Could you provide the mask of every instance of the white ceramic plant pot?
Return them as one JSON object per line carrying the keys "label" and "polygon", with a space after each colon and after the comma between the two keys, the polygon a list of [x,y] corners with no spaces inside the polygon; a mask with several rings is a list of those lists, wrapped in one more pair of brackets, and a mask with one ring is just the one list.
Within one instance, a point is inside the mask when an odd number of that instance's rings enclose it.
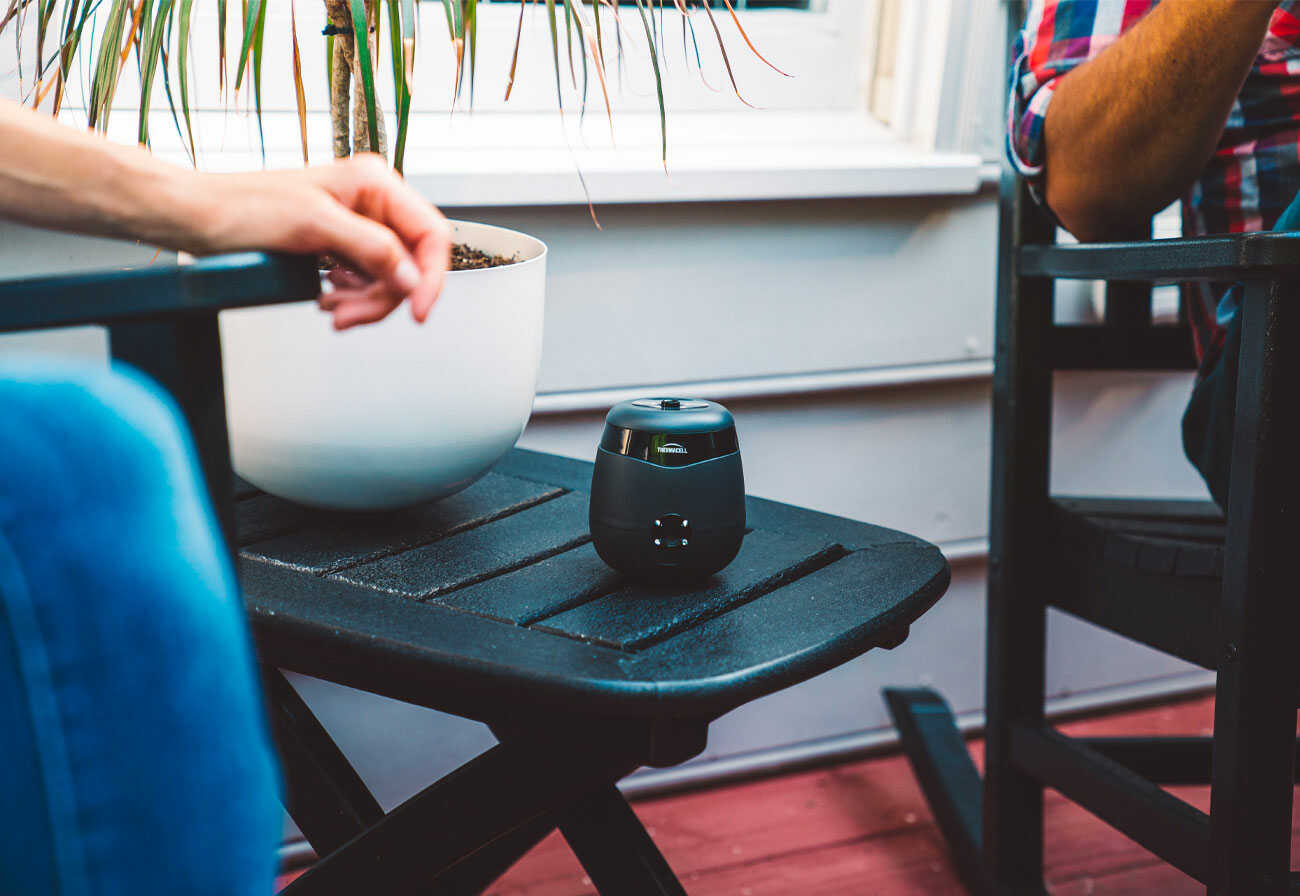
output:
{"label": "white ceramic plant pot", "polygon": [[477,480],[516,443],[531,413],[542,344],[546,245],[524,234],[480,224],[453,221],[457,241],[487,252],[517,258],[517,263],[496,268],[450,273],[439,301],[426,324],[418,326],[404,307],[379,324],[338,333],[312,302],[223,313],[221,327],[232,454],[236,472],[264,491],[304,504],[337,509],[374,510],[400,507],[451,495]]}

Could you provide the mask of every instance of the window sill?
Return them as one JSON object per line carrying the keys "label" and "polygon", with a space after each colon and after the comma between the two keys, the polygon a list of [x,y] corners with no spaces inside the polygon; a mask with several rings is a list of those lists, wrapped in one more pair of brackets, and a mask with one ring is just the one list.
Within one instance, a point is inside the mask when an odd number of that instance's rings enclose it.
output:
{"label": "window sill", "polygon": [[[901,141],[881,125],[857,113],[686,113],[669,116],[667,172],[662,161],[658,117],[639,113],[614,117],[614,141],[602,109],[590,109],[580,127],[571,112],[566,129],[554,113],[414,116],[406,154],[406,175],[425,195],[444,206],[519,206],[597,204],[801,199],[974,194],[983,186],[983,164],[977,155],[924,152]],[[200,162],[207,170],[246,170],[263,167],[254,124],[244,116],[201,112]],[[293,167],[301,164],[297,117],[291,113],[278,112],[265,115],[267,167]],[[309,146],[329,146],[328,122],[322,113],[309,119]],[[174,138],[155,127],[157,153],[177,161],[186,160]]]}

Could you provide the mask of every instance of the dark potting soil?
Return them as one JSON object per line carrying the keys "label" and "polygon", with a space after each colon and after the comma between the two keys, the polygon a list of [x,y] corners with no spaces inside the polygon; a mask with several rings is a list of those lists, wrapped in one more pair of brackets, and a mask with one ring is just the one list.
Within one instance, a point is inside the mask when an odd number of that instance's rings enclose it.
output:
{"label": "dark potting soil", "polygon": [[517,256],[508,257],[491,254],[460,244],[453,244],[451,269],[454,271],[484,269],[512,264],[518,261]]}

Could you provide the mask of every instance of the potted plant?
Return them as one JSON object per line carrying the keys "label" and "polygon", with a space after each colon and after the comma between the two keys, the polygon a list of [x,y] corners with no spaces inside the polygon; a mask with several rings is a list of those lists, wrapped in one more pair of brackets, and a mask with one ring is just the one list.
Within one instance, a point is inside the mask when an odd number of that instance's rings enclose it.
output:
{"label": "potted plant", "polygon": [[[309,303],[224,314],[222,326],[233,458],[240,473],[265,490],[304,503],[351,509],[389,508],[439,498],[465,487],[487,471],[519,438],[531,410],[540,356],[547,247],[533,237],[497,228],[454,221],[458,241],[478,252],[475,269],[452,271],[429,326],[420,327],[400,313],[375,326],[337,334]],[[28,55],[24,99],[58,114],[78,90],[88,126],[105,131],[125,80],[139,86],[137,140],[150,144],[151,109],[161,86],[173,126],[195,165],[202,161],[193,121],[193,48],[199,39],[216,42],[218,83],[229,104],[249,99],[261,133],[264,48],[271,39],[289,41],[303,159],[310,157],[303,56],[295,0],[290,0],[289,35],[267,33],[269,0],[199,0],[215,9],[216,34],[196,33],[195,0],[0,0],[0,33],[15,29]],[[334,157],[369,151],[388,155],[399,172],[405,165],[417,60],[416,0],[322,0],[325,14],[323,51]],[[531,0],[531,7],[547,19],[557,103],[562,111],[566,80],[612,115],[607,60],[637,39],[654,79],[663,156],[667,159],[667,121],[661,67],[666,5],[694,40],[694,19],[707,20],[729,77],[731,72],[720,20],[727,18],[756,56],[731,1],[639,0],[622,10],[615,0]],[[454,57],[453,104],[473,91],[478,50],[478,0],[440,0]],[[506,97],[514,84],[528,0],[521,0]],[[392,111],[383,110],[377,86],[385,70],[391,78]]]}

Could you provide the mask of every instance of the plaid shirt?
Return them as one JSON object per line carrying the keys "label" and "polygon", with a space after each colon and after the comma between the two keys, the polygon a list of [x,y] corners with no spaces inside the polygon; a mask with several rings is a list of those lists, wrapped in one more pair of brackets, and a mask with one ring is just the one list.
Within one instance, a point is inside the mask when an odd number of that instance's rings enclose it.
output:
{"label": "plaid shirt", "polygon": [[[1229,116],[1218,149],[1183,201],[1184,232],[1188,235],[1249,232],[1270,229],[1300,191],[1300,0],[1286,0],[1275,14],[1264,44]],[[1046,114],[1060,77],[1103,51],[1159,4],[1160,0],[1033,0],[1026,24],[1016,43],[1011,89],[1008,153],[1017,170],[1033,183],[1042,178],[1044,156],[1043,133]],[[1187,308],[1197,335],[1198,354],[1207,361],[1216,357],[1222,341],[1222,328],[1236,311],[1235,303],[1226,301],[1215,311],[1218,296],[1206,293]]]}

